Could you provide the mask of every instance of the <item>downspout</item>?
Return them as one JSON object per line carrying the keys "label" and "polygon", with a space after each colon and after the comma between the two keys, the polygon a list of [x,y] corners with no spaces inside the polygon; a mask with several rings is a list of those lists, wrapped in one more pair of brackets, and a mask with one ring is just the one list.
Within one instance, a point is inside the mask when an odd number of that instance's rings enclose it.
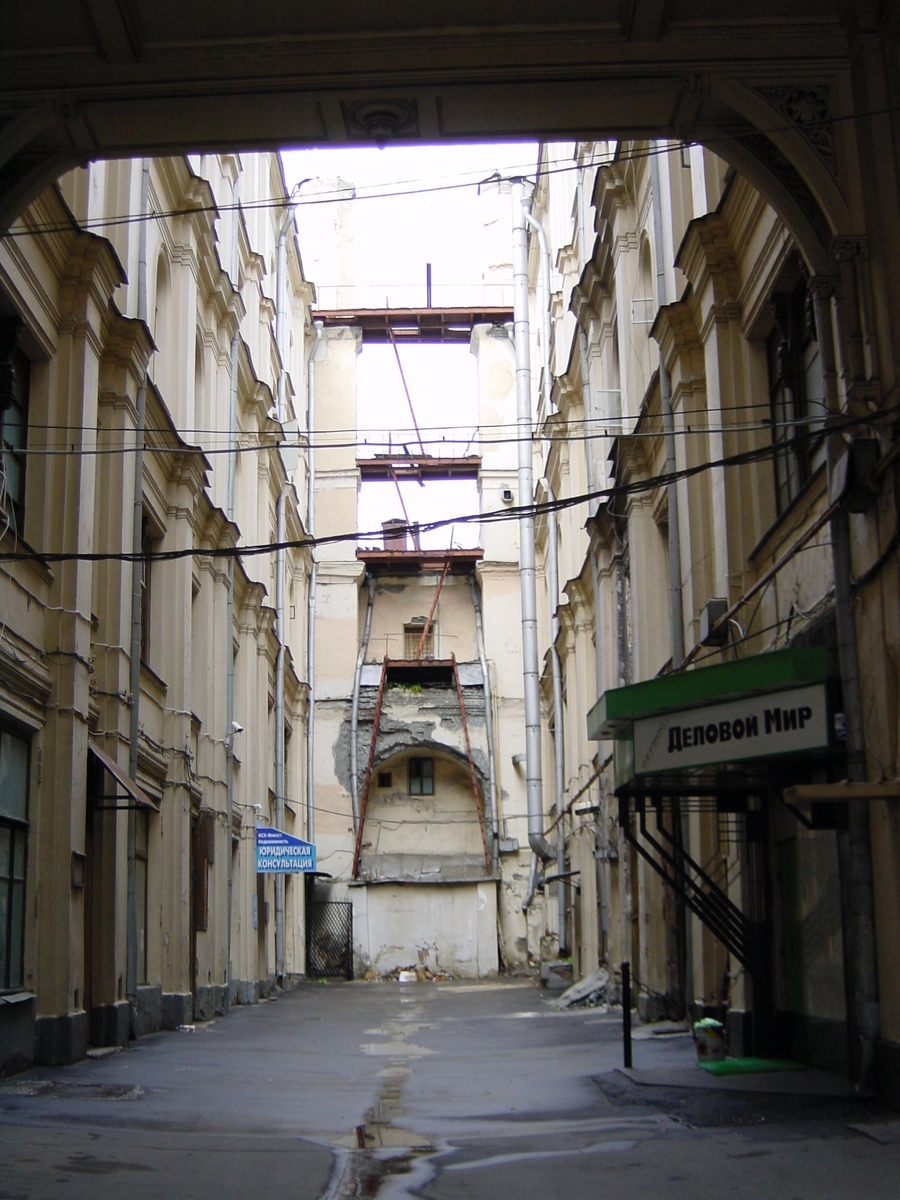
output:
{"label": "downspout", "polygon": [[359,808],[358,781],[358,720],[361,676],[370,634],[375,587],[374,577],[370,576],[367,581],[367,606],[363,636],[357,658],[353,688],[351,710],[350,772],[351,778],[351,796],[354,827],[355,833],[358,829],[360,815]]}
{"label": "downspout", "polygon": [[[582,383],[582,399],[585,422],[585,449],[589,491],[598,487],[594,441],[597,429],[594,399],[590,384],[590,362],[589,341],[587,331],[579,324],[578,331],[580,360]],[[584,210],[585,180],[585,169],[580,167],[577,188],[577,226],[579,275],[583,272],[587,262],[587,247],[585,214]]]}
{"label": "downspout", "polygon": [[[136,416],[134,470],[132,550],[133,554],[130,656],[130,682],[131,702],[128,776],[136,782],[140,723],[141,653],[142,611],[141,599],[142,563],[141,558],[143,515],[143,461],[146,399],[146,372],[136,395]],[[135,842],[136,822],[134,805],[129,803],[127,821],[126,982],[126,996],[130,1006],[130,1025],[133,1033],[137,996],[137,922],[135,866]],[[145,157],[142,161],[137,296],[137,319],[146,324],[148,315],[147,279],[147,231],[149,204],[150,160]]]}
{"label": "downspout", "polygon": [[546,478],[542,478],[539,482],[546,492],[550,506],[547,511],[548,523],[548,549],[549,593],[551,612],[551,656],[554,710],[555,792],[557,823],[557,872],[560,877],[557,882],[559,933],[559,952],[562,957],[567,949],[566,924],[566,894],[563,876],[565,872],[565,838],[563,812],[564,774],[564,747],[561,667],[557,646],[560,627],[558,614],[559,604],[559,589],[557,531],[557,516],[554,507],[556,498]]}
{"label": "downspout", "polygon": [[[285,763],[284,720],[284,677],[285,671],[284,612],[285,553],[284,548],[286,520],[286,486],[279,491],[276,512],[276,632],[277,650],[275,680],[275,828],[284,830],[284,785]],[[285,419],[286,370],[285,365],[286,286],[286,243],[288,230],[293,221],[294,208],[290,201],[279,231],[277,243],[276,316],[276,344],[278,349],[280,369],[277,392],[277,416],[283,426]],[[278,872],[275,876],[275,963],[276,977],[279,982],[283,979],[285,950],[284,907],[285,882],[284,874]]]}
{"label": "downspout", "polygon": [[[226,855],[227,887],[227,974],[230,1005],[233,974],[232,961],[233,866],[232,844],[234,791],[234,634],[234,554],[228,557],[226,616],[225,620],[227,677],[226,700]],[[235,483],[237,440],[238,361],[240,336],[238,323],[232,336],[230,363],[229,448],[227,478],[226,515],[229,522],[234,522]],[[239,174],[235,178],[233,197],[231,262],[231,285],[237,290],[239,229]]]}
{"label": "downspout", "polygon": [[[284,683],[285,661],[284,628],[284,591],[285,557],[283,546],[285,535],[286,488],[282,488],[278,497],[276,515],[276,624],[277,650],[275,688],[275,771],[276,829],[284,830],[284,786],[285,764],[284,718]],[[275,937],[276,979],[281,982],[284,972],[285,935],[284,924],[284,875],[279,873],[275,875],[275,906],[276,926]]]}
{"label": "downspout", "polygon": [[529,877],[526,893],[521,906],[523,912],[527,914],[528,909],[533,899],[537,883],[538,861],[538,857],[536,853],[532,853]]}
{"label": "downspout", "polygon": [[543,227],[527,209],[523,209],[526,224],[534,229],[537,235],[540,249],[540,260],[539,283],[541,294],[542,320],[542,348],[543,370],[542,375],[545,407],[544,412],[545,418],[550,415],[552,399],[552,383],[550,371],[550,348],[551,328],[550,305],[550,264],[549,251]]}
{"label": "downspout", "polygon": [[[659,371],[661,408],[666,460],[668,516],[668,540],[670,615],[673,671],[680,667],[684,658],[684,625],[681,568],[680,534],[677,487],[674,477],[677,467],[676,463],[674,422],[671,404],[671,381],[661,348],[659,354]],[[667,303],[663,243],[659,163],[656,152],[650,154],[651,180],[658,301],[660,309]]]}
{"label": "downspout", "polygon": [[490,802],[491,825],[493,837],[493,850],[492,855],[495,871],[499,854],[499,827],[498,800],[493,725],[492,694],[484,640],[483,617],[479,587],[474,575],[470,581],[475,615],[476,637],[482,675],[485,700],[485,717],[489,764]]}
{"label": "downspout", "polygon": [[[313,844],[315,837],[315,773],[314,750],[315,716],[315,637],[316,569],[315,549],[312,545],[308,597],[307,636],[307,687],[308,691],[307,728],[307,840]],[[320,346],[323,326],[321,321],[315,321],[314,325],[315,339],[311,348],[308,361],[307,402],[307,448],[308,480],[307,533],[310,538],[314,538],[315,512],[315,450],[314,443],[315,421],[315,360]]]}
{"label": "downspout", "polygon": [[524,182],[518,179],[511,182],[514,298],[514,335],[516,366],[517,426],[520,565],[526,764],[527,821],[529,843],[533,851],[545,862],[554,855],[543,833],[543,808],[541,762],[540,703],[537,638],[532,448],[533,444],[528,309],[527,244],[524,203]]}

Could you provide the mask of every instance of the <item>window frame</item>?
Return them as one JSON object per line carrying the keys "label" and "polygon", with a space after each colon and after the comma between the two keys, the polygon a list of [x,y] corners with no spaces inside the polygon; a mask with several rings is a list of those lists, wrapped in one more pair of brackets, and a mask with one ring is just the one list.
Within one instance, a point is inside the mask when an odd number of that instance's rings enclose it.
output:
{"label": "window frame", "polygon": [[[0,452],[7,481],[2,510],[11,522],[17,535],[21,537],[23,532],[25,503],[29,409],[31,382],[31,362],[16,342],[17,326],[13,321],[11,334],[6,330],[0,331],[0,352],[4,369],[8,363],[13,383],[13,401],[7,409],[0,411]],[[14,494],[8,490],[7,462],[11,459],[14,464],[18,481]],[[14,411],[18,413],[18,419],[14,425],[9,421],[9,414]],[[16,437],[8,437],[14,430]]]}
{"label": "window frame", "polygon": [[430,626],[419,622],[405,622],[403,627],[404,635],[404,650],[406,661],[415,661],[418,645],[427,626],[428,632],[422,650],[421,659],[434,659],[435,655],[436,633],[436,624],[433,620]]}
{"label": "window frame", "polygon": [[[415,756],[408,759],[408,795],[418,797],[433,796],[435,793],[434,758],[430,756]],[[417,791],[415,785],[419,785]]]}
{"label": "window frame", "polygon": [[[0,756],[2,756],[2,734],[15,739],[25,746],[24,799],[24,819],[5,812],[0,813],[0,830],[10,830],[8,876],[4,877],[0,887],[6,889],[4,945],[4,954],[0,961],[0,993],[22,991],[25,985],[25,965],[24,956],[27,897],[28,837],[30,822],[28,817],[30,804],[31,738],[23,735],[21,730],[0,721]],[[21,906],[19,916],[22,927],[18,930],[17,947],[13,945],[13,924],[15,913],[14,895],[17,884],[20,890]],[[16,877],[16,847],[18,841],[21,846],[21,877]],[[17,972],[12,971],[14,953],[18,956]]]}
{"label": "window frame", "polygon": [[801,273],[800,282],[790,291],[773,295],[774,319],[773,326],[765,342],[766,361],[773,454],[773,468],[776,512],[779,518],[789,509],[821,465],[825,444],[825,398],[809,396],[810,377],[817,376],[823,389],[817,333],[806,277]]}
{"label": "window frame", "polygon": [[140,594],[141,628],[140,660],[144,665],[150,666],[152,606],[152,568],[153,538],[149,519],[145,512],[142,518],[141,537],[141,590]]}

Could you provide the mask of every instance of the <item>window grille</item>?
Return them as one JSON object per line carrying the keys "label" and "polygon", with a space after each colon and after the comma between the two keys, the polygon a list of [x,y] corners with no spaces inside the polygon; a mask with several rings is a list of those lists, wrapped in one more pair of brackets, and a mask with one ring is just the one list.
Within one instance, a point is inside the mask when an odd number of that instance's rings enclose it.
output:
{"label": "window grille", "polygon": [[[414,622],[404,626],[405,658],[409,661],[415,660],[425,627],[425,621],[420,623]],[[421,658],[434,658],[434,624],[429,629],[422,648]]]}

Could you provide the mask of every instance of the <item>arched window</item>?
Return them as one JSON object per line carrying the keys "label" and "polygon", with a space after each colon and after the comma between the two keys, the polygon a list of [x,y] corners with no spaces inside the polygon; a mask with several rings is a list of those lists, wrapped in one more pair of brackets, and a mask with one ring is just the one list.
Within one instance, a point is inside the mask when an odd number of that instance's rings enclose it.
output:
{"label": "arched window", "polygon": [[643,391],[649,383],[651,371],[651,365],[649,330],[655,318],[656,308],[655,303],[652,258],[649,242],[645,237],[641,242],[640,259],[640,277],[637,289],[638,293],[633,302],[632,323],[634,330],[634,342],[637,354],[643,373]]}

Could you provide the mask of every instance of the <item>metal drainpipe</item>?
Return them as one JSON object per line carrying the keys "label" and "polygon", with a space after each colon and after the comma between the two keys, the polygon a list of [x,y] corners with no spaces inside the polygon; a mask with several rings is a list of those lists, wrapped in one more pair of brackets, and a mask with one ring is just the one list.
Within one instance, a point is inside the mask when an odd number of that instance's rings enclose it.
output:
{"label": "metal drainpipe", "polygon": [[529,877],[526,893],[521,906],[523,913],[526,913],[533,899],[536,888],[537,881],[538,857],[536,853],[532,853]]}
{"label": "metal drainpipe", "polygon": [[[226,620],[225,624],[227,677],[226,704],[226,859],[227,881],[227,971],[230,1004],[233,974],[232,961],[233,863],[231,840],[233,824],[234,782],[234,638],[233,634],[234,614],[234,574],[235,562],[233,555],[228,558]],[[227,480],[226,513],[229,523],[234,521],[235,480],[237,445],[238,362],[240,335],[238,325],[231,340],[229,426],[229,451]],[[237,289],[239,218],[239,175],[234,183],[231,260],[231,285]]]}
{"label": "metal drainpipe", "polygon": [[[590,385],[590,366],[589,343],[587,332],[579,325],[578,334],[582,384],[583,413],[586,421],[585,432],[585,441],[586,463],[588,475],[588,487],[591,491],[598,486],[595,450],[593,436],[597,431],[594,399]],[[585,211],[585,168],[581,167],[578,172],[577,195],[577,235],[579,274],[584,271],[587,261],[587,245]]]}
{"label": "metal drainpipe", "polygon": [[[846,944],[852,993],[848,998],[851,1021],[859,1040],[859,1060],[856,1071],[857,1086],[861,1085],[872,1063],[881,1025],[874,923],[874,903],[868,805],[848,804],[848,831],[838,837],[844,840],[843,862],[847,863],[850,878],[842,882],[845,899]],[[866,750],[855,621],[852,604],[849,512],[842,505],[831,520],[832,548],[839,661],[845,715],[848,779],[853,782],[867,781]],[[840,417],[835,360],[831,297],[826,281],[812,289],[819,347],[822,360],[825,395],[829,418]],[[840,435],[833,433],[828,437],[827,454],[829,481],[839,453],[844,449]]]}
{"label": "metal drainpipe", "polygon": [[[557,872],[561,877],[565,871],[565,837],[563,816],[564,772],[564,744],[561,667],[557,646],[557,641],[560,627],[558,614],[559,600],[558,552],[557,545],[557,514],[551,507],[548,511],[548,561],[551,614],[551,656],[554,708],[555,793],[557,821]],[[558,884],[559,954],[564,955],[567,950],[566,923],[566,894],[564,881],[560,877]],[[547,494],[549,502],[553,506],[556,498],[546,478],[542,478],[540,482]]]}
{"label": "metal drainpipe", "polygon": [[540,702],[538,666],[533,498],[531,386],[528,307],[527,246],[524,203],[524,182],[519,179],[511,182],[514,297],[514,332],[516,371],[520,564],[526,763],[527,818],[529,845],[544,862],[552,859],[553,854],[543,832],[543,809],[541,759]]}
{"label": "metal drainpipe", "polygon": [[550,305],[550,264],[549,251],[543,228],[527,209],[523,209],[526,224],[534,229],[538,238],[540,249],[540,269],[539,280],[542,296],[542,348],[543,370],[542,375],[545,404],[545,417],[550,416],[552,400],[552,383],[550,371],[550,348],[551,328]]}
{"label": "metal drainpipe", "polygon": [[[142,562],[135,558],[132,570],[132,599],[130,653],[130,680],[131,702],[128,776],[136,782],[140,716],[142,606],[141,601]],[[126,994],[130,1007],[130,1024],[133,1032],[137,997],[137,922],[135,866],[135,807],[130,803],[127,818],[126,980]],[[146,374],[137,391],[134,468],[132,552],[137,556],[141,552],[143,517],[143,461],[146,395]],[[149,203],[150,160],[144,157],[142,164],[137,295],[137,319],[146,323],[148,312],[147,283],[147,234]]]}
{"label": "metal drainpipe", "polygon": [[499,853],[499,827],[498,798],[493,727],[492,694],[485,648],[482,607],[478,583],[473,575],[470,581],[475,613],[476,637],[484,687],[486,732],[488,744],[491,822],[493,838],[492,858],[496,869]]}
{"label": "metal drainpipe", "polygon": [[366,614],[363,636],[357,658],[352,696],[351,715],[350,769],[351,781],[351,795],[354,829],[354,834],[357,831],[360,817],[358,787],[358,718],[361,675],[369,640],[375,587],[375,578],[370,576],[367,581],[368,589]]}
{"label": "metal drainpipe", "polygon": [[[284,683],[285,661],[284,626],[285,526],[286,488],[282,488],[278,496],[276,514],[276,630],[277,650],[275,680],[275,827],[284,830],[284,777],[285,773],[284,710]],[[286,295],[286,242],[289,227],[293,220],[294,207],[290,202],[279,231],[277,245],[276,313],[276,344],[279,352],[280,368],[277,391],[277,415],[280,423],[284,424],[286,380],[285,357]],[[276,978],[281,982],[284,972],[285,943],[284,912],[285,879],[283,874],[279,873],[275,875],[275,958]]]}
{"label": "metal drainpipe", "polygon": [[[276,541],[279,547],[276,553],[276,634],[277,646],[275,692],[275,774],[276,829],[284,830],[284,786],[285,764],[284,719],[284,683],[285,661],[284,630],[284,589],[285,557],[282,545],[285,539],[286,488],[279,492],[276,513]],[[285,937],[284,922],[284,875],[280,873],[275,875],[275,909],[276,923],[275,938],[276,978],[281,982],[284,972]]]}
{"label": "metal drainpipe", "polygon": [[[315,773],[314,750],[315,715],[315,635],[316,569],[315,550],[312,546],[308,599],[307,640],[307,674],[308,696],[307,731],[307,839],[314,843],[315,831]],[[307,420],[308,505],[307,510],[307,535],[314,537],[315,513],[315,454],[314,441],[315,419],[315,359],[320,346],[323,326],[320,320],[314,323],[315,337],[308,359]]]}
{"label": "metal drainpipe", "polygon": [[[660,347],[659,366],[661,408],[666,460],[666,472],[671,482],[667,483],[669,577],[672,668],[678,670],[684,658],[684,626],[681,569],[680,536],[677,487],[673,477],[676,469],[674,422],[671,404],[671,385],[669,373]],[[660,180],[658,158],[655,152],[650,155],[651,177],[651,189],[656,256],[658,303],[660,308],[667,303],[662,227]]]}

